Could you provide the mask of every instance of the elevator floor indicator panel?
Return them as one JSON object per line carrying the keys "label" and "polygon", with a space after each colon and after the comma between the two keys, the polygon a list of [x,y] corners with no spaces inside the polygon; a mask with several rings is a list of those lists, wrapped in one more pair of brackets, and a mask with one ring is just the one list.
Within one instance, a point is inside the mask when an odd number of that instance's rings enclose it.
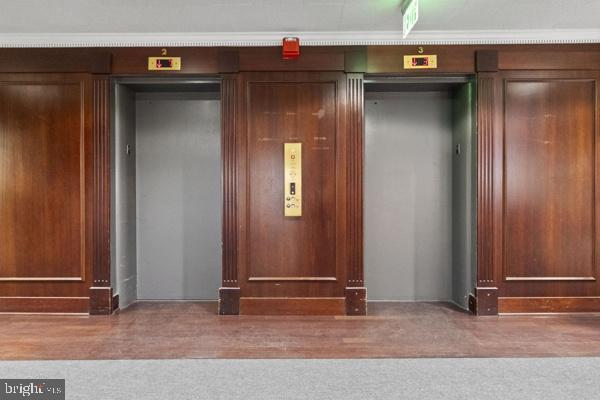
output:
{"label": "elevator floor indicator panel", "polygon": [[284,216],[289,217],[300,217],[302,214],[302,143],[284,143]]}

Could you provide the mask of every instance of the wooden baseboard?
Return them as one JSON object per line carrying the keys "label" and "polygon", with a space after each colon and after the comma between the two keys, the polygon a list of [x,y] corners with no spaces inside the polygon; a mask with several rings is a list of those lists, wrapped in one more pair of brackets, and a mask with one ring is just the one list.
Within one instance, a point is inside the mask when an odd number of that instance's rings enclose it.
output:
{"label": "wooden baseboard", "polygon": [[336,298],[269,298],[271,297],[260,298],[242,297],[240,300],[240,314],[243,315],[345,315],[346,311],[346,301],[344,297]]}
{"label": "wooden baseboard", "polygon": [[498,300],[499,313],[566,313],[589,312],[600,312],[600,297],[500,297]]}
{"label": "wooden baseboard", "polygon": [[7,313],[89,313],[90,297],[0,297],[0,312]]}

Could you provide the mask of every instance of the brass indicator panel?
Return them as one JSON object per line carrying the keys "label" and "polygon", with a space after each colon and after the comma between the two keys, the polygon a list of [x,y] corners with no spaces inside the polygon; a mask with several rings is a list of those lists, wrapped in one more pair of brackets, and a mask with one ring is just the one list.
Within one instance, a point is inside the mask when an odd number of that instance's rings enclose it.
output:
{"label": "brass indicator panel", "polygon": [[300,217],[302,214],[302,143],[284,143],[284,215],[287,217]]}
{"label": "brass indicator panel", "polygon": [[404,69],[437,69],[437,55],[424,55],[418,54],[420,55],[404,55]]}
{"label": "brass indicator panel", "polygon": [[148,57],[148,70],[154,71],[161,70],[172,71],[177,70],[181,70],[181,57]]}

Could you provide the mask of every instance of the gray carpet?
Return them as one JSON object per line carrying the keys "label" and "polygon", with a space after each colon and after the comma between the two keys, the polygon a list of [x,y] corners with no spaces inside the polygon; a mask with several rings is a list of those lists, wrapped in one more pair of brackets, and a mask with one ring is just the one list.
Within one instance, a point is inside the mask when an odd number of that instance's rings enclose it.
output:
{"label": "gray carpet", "polygon": [[330,360],[146,360],[90,361],[28,361],[0,362],[0,378],[65,378],[67,399],[171,399],[242,399],[246,400],[293,399],[445,399],[504,399],[547,399],[600,399],[600,358],[489,359],[376,359]]}

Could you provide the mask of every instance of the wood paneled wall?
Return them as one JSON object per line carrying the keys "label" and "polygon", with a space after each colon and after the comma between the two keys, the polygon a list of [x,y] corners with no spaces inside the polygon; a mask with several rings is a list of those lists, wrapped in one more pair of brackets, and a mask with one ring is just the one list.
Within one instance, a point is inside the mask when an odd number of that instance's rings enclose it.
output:
{"label": "wood paneled wall", "polygon": [[[285,314],[290,313],[343,314],[345,310],[344,290],[346,285],[346,83],[344,73],[324,72],[274,72],[270,73],[245,73],[241,75],[238,158],[240,162],[238,181],[239,242],[238,248],[240,295],[240,314]],[[285,142],[302,142],[302,217],[284,217],[283,146]]]}
{"label": "wood paneled wall", "polygon": [[480,175],[479,180],[479,246],[478,286],[497,288],[498,312],[536,312],[591,311],[600,293],[598,270],[598,162],[599,109],[598,86],[600,74],[594,71],[501,71],[480,77],[479,92]]}
{"label": "wood paneled wall", "polygon": [[0,78],[0,225],[0,311],[49,312],[89,312],[89,289],[91,285],[96,245],[96,210],[94,162],[95,145],[93,123],[93,84],[90,74],[2,74]]}
{"label": "wood paneled wall", "polygon": [[[424,46],[424,53],[438,55],[438,70],[404,71],[402,56],[419,52],[417,46],[364,46],[303,48],[300,59],[282,61],[279,48],[169,48],[167,54],[184,58],[181,72],[147,72],[146,57],[161,55],[161,48],[65,49],[0,49],[0,220],[0,311],[38,311],[111,313],[115,306],[110,286],[109,244],[110,204],[110,79],[113,75],[192,76],[222,76],[223,244],[223,280],[220,292],[220,313],[291,312],[365,314],[366,300],[362,254],[363,74],[400,75],[477,74],[478,87],[478,224],[477,231],[478,275],[472,303],[476,313],[547,311],[600,311],[600,288],[598,284],[598,151],[600,44],[575,45]],[[334,159],[315,160],[326,173],[317,173],[314,199],[319,205],[319,215],[307,215],[308,229],[296,234],[329,243],[312,247],[290,263],[283,259],[294,249],[283,224],[275,226],[266,198],[262,203],[260,193],[280,187],[280,177],[267,175],[279,159],[269,142],[256,142],[266,132],[281,142],[291,127],[258,117],[281,106],[303,112],[316,105],[335,109],[335,127],[316,128],[299,119],[304,142],[312,131],[335,136]],[[272,232],[260,231],[270,225]]]}

